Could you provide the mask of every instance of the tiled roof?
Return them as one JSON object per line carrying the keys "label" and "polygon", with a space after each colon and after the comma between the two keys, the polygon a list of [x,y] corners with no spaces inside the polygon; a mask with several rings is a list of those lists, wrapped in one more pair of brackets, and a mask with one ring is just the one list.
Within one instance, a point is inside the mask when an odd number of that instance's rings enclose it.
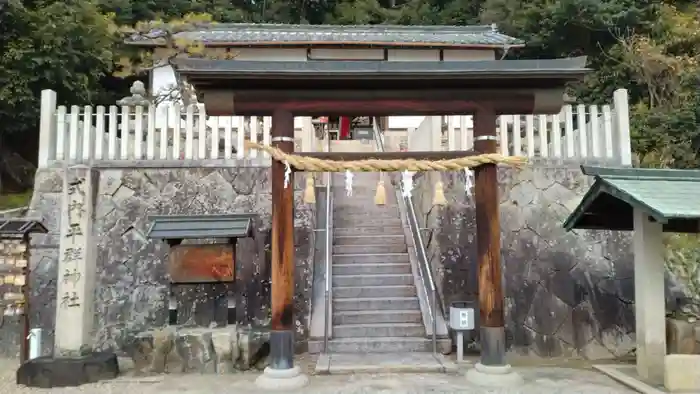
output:
{"label": "tiled roof", "polygon": [[697,221],[700,217],[700,206],[696,200],[700,194],[700,170],[669,170],[630,168],[608,168],[582,167],[585,174],[595,176],[596,180],[579,205],[565,222],[564,227],[568,229],[585,228],[632,230],[632,209],[640,209],[660,223],[666,224],[673,221]]}
{"label": "tiled roof", "polygon": [[[521,40],[499,33],[495,26],[406,26],[384,25],[295,25],[273,24],[215,24],[205,30],[181,32],[176,36],[216,45],[280,45],[357,44],[383,46],[425,46],[448,47],[452,46],[463,47],[489,47],[520,46],[524,44]],[[162,32],[154,31],[143,37],[132,37],[131,44],[154,44],[153,40],[158,38]]]}

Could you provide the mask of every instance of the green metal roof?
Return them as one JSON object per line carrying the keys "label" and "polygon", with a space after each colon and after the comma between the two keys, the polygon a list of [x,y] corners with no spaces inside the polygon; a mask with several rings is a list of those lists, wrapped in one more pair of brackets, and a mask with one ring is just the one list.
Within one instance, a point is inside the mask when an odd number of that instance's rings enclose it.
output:
{"label": "green metal roof", "polygon": [[665,231],[688,232],[698,232],[698,220],[700,216],[700,170],[680,170],[625,168],[611,168],[582,166],[582,171],[587,175],[595,176],[595,182],[584,196],[581,202],[564,223],[566,231],[576,228],[588,229],[633,230],[633,209],[641,209],[658,222],[664,224]]}
{"label": "green metal roof", "polygon": [[149,219],[152,223],[147,233],[147,237],[151,239],[161,239],[165,240],[186,239],[227,238],[238,238],[250,236],[252,228],[252,219],[257,215],[253,214],[228,214],[226,215],[180,215],[158,216],[150,216]]}

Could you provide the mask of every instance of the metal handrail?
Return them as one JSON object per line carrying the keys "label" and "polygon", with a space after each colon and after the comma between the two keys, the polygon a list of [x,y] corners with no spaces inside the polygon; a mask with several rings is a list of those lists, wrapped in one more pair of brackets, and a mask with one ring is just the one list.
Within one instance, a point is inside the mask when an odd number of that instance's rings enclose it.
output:
{"label": "metal handrail", "polygon": [[[409,224],[414,240],[419,267],[420,274],[424,287],[426,276],[430,293],[430,300],[428,308],[432,326],[432,341],[433,353],[437,355],[437,316],[438,312],[437,303],[437,290],[431,270],[428,263],[427,255],[425,251],[425,246],[418,223],[411,195],[405,196],[404,193],[403,184],[399,181],[399,188],[403,197],[406,207],[407,220]],[[380,152],[384,152],[385,148],[383,140],[383,132],[379,127],[378,119],[374,118],[373,126],[374,130],[374,139]]]}
{"label": "metal handrail", "polygon": [[[333,216],[331,183],[332,185],[332,173],[327,173],[326,192],[326,199],[325,246],[326,273],[325,282],[325,291],[324,295],[325,299],[324,330],[324,339],[323,352],[328,353],[329,330],[331,322],[331,305],[332,277],[331,273],[332,265],[332,244]],[[328,149],[330,152],[330,139],[329,137],[328,145]]]}

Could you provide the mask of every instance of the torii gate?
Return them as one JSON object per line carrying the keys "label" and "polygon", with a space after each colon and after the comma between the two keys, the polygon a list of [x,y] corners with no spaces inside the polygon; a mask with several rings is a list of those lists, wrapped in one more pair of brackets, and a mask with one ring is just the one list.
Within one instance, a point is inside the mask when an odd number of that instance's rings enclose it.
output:
{"label": "torii gate", "polygon": [[[283,61],[241,61],[193,59],[180,62],[177,70],[195,87],[210,116],[272,116],[272,146],[286,153],[294,153],[294,116],[327,116],[456,115],[473,114],[475,151],[441,152],[353,153],[302,152],[297,155],[328,160],[345,161],[369,159],[398,159],[437,160],[497,153],[496,117],[501,114],[557,113],[561,110],[565,83],[581,78],[587,71],[584,58],[544,60],[503,60],[442,62],[326,61],[291,62]],[[476,207],[481,357],[480,362],[468,375],[476,382],[519,380],[510,371],[505,359],[504,298],[501,281],[499,205],[496,163],[475,167],[475,193]],[[294,187],[284,187],[285,164],[275,159],[272,164],[272,279],[271,364],[257,382],[263,388],[300,387],[309,380],[293,365],[294,223]]]}

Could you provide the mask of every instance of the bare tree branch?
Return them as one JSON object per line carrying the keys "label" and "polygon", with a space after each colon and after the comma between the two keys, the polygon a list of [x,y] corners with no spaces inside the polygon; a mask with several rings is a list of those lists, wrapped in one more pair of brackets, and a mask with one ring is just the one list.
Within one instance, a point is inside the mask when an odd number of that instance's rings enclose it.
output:
{"label": "bare tree branch", "polygon": [[148,42],[157,45],[155,49],[139,49],[131,56],[122,57],[118,62],[118,68],[114,75],[121,76],[137,75],[148,73],[159,67],[171,67],[174,73],[176,82],[170,87],[153,93],[152,101],[157,104],[167,101],[179,101],[186,105],[196,103],[196,95],[193,87],[185,81],[177,71],[177,60],[195,58],[224,59],[232,59],[238,56],[238,52],[229,49],[219,48],[209,48],[201,41],[188,38],[186,33],[208,29],[215,24],[209,14],[187,14],[181,19],[174,19],[167,21],[158,20],[146,22],[140,22],[134,26],[126,26],[118,29],[124,40],[131,43]]}

